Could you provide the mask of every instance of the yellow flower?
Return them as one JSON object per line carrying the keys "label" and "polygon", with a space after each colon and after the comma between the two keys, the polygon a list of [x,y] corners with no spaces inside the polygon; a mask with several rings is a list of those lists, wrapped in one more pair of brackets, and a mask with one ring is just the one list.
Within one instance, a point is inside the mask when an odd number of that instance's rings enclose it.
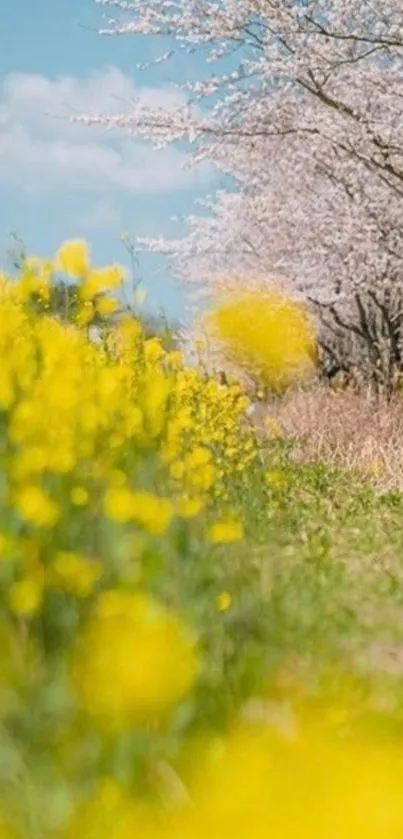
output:
{"label": "yellow flower", "polygon": [[60,445],[52,448],[48,455],[48,467],[53,473],[66,474],[73,471],[74,467],[76,464],[77,460],[75,452],[70,448],[65,445]]}
{"label": "yellow flower", "polygon": [[124,523],[129,521],[132,519],[134,507],[134,499],[132,491],[128,488],[124,486],[116,486],[109,489],[104,498],[104,510],[106,515],[111,519],[117,522]]}
{"label": "yellow flower", "polygon": [[330,707],[327,711],[325,717],[328,722],[332,725],[336,726],[345,725],[351,717],[351,713],[349,709],[336,707]]}
{"label": "yellow flower", "polygon": [[144,343],[144,352],[146,360],[150,362],[154,363],[160,360],[164,356],[164,351],[160,339],[156,337],[147,339]]}
{"label": "yellow flower", "polygon": [[231,607],[232,603],[232,598],[229,593],[225,591],[218,595],[216,599],[216,606],[218,611],[222,612],[226,611]]}
{"label": "yellow flower", "polygon": [[132,353],[136,353],[140,344],[140,340],[143,335],[142,325],[137,319],[130,316],[126,316],[121,319],[115,330],[109,339],[109,345],[119,358],[126,358]]}
{"label": "yellow flower", "polygon": [[207,492],[212,486],[216,477],[216,471],[213,463],[206,463],[205,465],[192,471],[188,477],[188,483],[190,488],[195,491]]}
{"label": "yellow flower", "polygon": [[58,269],[73,277],[83,277],[89,269],[89,259],[88,248],[85,242],[80,240],[71,240],[65,242],[60,248],[56,255],[56,265]]}
{"label": "yellow flower", "polygon": [[196,447],[186,455],[185,461],[187,469],[195,469],[200,466],[203,466],[211,462],[212,458],[211,452],[207,449],[200,446]]}
{"label": "yellow flower", "polygon": [[159,534],[164,532],[170,524],[174,514],[174,505],[169,499],[160,497],[144,491],[133,492],[133,509],[132,516],[133,520],[143,525],[150,533]]}
{"label": "yellow flower", "polygon": [[95,584],[100,578],[102,574],[103,567],[101,562],[92,558],[85,557],[73,552],[59,552],[56,556],[51,566],[50,572],[48,576],[48,582],[52,585],[79,597],[87,597],[91,592]]}
{"label": "yellow flower", "polygon": [[26,485],[17,493],[15,502],[16,508],[23,519],[33,525],[47,527],[52,527],[56,522],[60,515],[58,506],[54,502],[40,486],[34,485]]}
{"label": "yellow flower", "polygon": [[72,488],[71,495],[70,495],[72,503],[76,506],[81,507],[86,505],[89,497],[88,492],[83,486],[77,486]]}
{"label": "yellow flower", "polygon": [[115,299],[111,297],[102,297],[96,301],[96,310],[98,314],[102,316],[106,316],[110,315],[114,313],[118,310],[119,306],[119,302]]}
{"label": "yellow flower", "polygon": [[183,353],[179,350],[172,350],[167,356],[167,361],[170,365],[174,369],[182,367],[184,363],[184,357]]}
{"label": "yellow flower", "polygon": [[41,607],[43,594],[43,588],[38,580],[28,578],[14,583],[9,590],[8,601],[11,611],[15,614],[23,617],[27,617],[37,613]]}
{"label": "yellow flower", "polygon": [[249,373],[258,375],[269,387],[275,390],[284,388],[296,381],[303,379],[314,371],[317,355],[316,342],[313,328],[305,308],[295,300],[289,299],[276,290],[261,290],[258,294],[233,292],[206,317],[206,327],[223,345],[229,359],[244,368]]}
{"label": "yellow flower", "polygon": [[179,480],[183,478],[185,470],[185,466],[183,462],[178,460],[171,463],[169,469],[171,477],[175,480]]}
{"label": "yellow flower", "polygon": [[299,839],[306,836],[315,839],[359,839],[400,839],[403,833],[403,799],[400,791],[403,761],[400,743],[383,740],[342,737],[303,726],[298,730],[290,726],[284,735],[276,725],[244,724],[239,726],[220,742],[213,742],[204,749],[198,749],[196,771],[190,792],[192,804],[183,811],[182,829],[171,834],[201,839],[206,836],[224,839],[247,836],[251,839]]}
{"label": "yellow flower", "polygon": [[90,323],[93,318],[95,313],[94,306],[92,301],[84,301],[78,310],[75,317],[75,323],[81,327],[86,326]]}
{"label": "yellow flower", "polygon": [[108,266],[104,268],[95,269],[91,268],[87,274],[85,280],[80,288],[80,297],[83,301],[87,301],[91,300],[98,295],[108,291],[113,290],[121,286],[125,278],[125,269],[118,266]]}
{"label": "yellow flower", "polygon": [[50,277],[45,274],[38,274],[31,270],[25,268],[16,285],[16,291],[19,298],[23,302],[28,300],[35,295],[45,303],[49,302],[50,298]]}
{"label": "yellow flower", "polygon": [[195,517],[203,510],[204,506],[204,502],[199,498],[193,498],[183,498],[178,502],[177,507],[177,512],[179,516],[186,519]]}
{"label": "yellow flower", "polygon": [[33,476],[42,472],[46,469],[48,462],[48,453],[44,447],[36,446],[27,446],[20,451],[14,461],[13,468],[13,475],[19,480],[29,476]]}
{"label": "yellow flower", "polygon": [[162,605],[145,595],[128,593],[121,591],[109,591],[100,595],[97,609],[83,631],[76,647],[73,664],[72,677],[79,702],[94,716],[109,719],[117,725],[132,720],[150,719],[165,712],[182,699],[191,688],[196,676],[197,662],[194,642],[176,616],[167,611]]}
{"label": "yellow flower", "polygon": [[222,522],[217,522],[212,525],[209,530],[209,535],[212,542],[217,543],[229,543],[241,540],[244,534],[244,530],[242,522],[232,521],[220,521]]}

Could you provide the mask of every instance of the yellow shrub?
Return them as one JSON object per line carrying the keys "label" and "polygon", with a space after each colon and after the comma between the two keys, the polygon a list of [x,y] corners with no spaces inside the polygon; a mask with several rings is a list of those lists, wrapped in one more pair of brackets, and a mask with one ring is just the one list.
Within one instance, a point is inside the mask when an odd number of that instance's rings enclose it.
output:
{"label": "yellow shrub", "polygon": [[257,293],[233,293],[216,306],[208,315],[206,319],[207,328],[222,345],[229,359],[251,374],[259,377],[272,390],[282,389],[305,378],[313,372],[316,362],[316,344],[314,330],[306,311],[302,305],[278,292],[263,290]]}

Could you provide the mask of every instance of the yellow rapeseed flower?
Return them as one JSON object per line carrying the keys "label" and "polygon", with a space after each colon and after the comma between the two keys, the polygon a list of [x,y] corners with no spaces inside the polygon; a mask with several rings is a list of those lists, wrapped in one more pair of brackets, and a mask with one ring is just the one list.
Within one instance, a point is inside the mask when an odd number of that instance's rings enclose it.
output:
{"label": "yellow rapeseed flower", "polygon": [[102,316],[108,316],[116,312],[119,308],[119,303],[116,299],[111,297],[103,296],[96,301],[95,307],[98,314]]}
{"label": "yellow rapeseed flower", "polygon": [[208,491],[214,482],[216,475],[216,469],[214,465],[211,453],[206,447],[201,446],[197,446],[187,453],[184,458],[184,465],[187,478],[187,483],[190,489],[202,491]]}
{"label": "yellow rapeseed flower", "polygon": [[281,389],[304,378],[313,372],[316,362],[316,342],[313,327],[306,311],[301,304],[274,290],[268,291],[263,290],[259,293],[235,293],[220,304],[207,316],[207,326],[222,344],[230,359],[252,374],[257,374],[272,390]]}
{"label": "yellow rapeseed flower", "polygon": [[56,255],[56,267],[70,276],[77,278],[84,276],[88,270],[89,266],[89,255],[87,245],[84,241],[78,240],[71,240],[65,242],[60,248]]}
{"label": "yellow rapeseed flower", "polygon": [[21,274],[16,284],[16,292],[18,297],[22,302],[27,301],[34,296],[40,299],[45,303],[48,303],[50,299],[50,292],[51,288],[50,283],[51,276],[39,263],[37,268],[32,267],[26,261]]}
{"label": "yellow rapeseed flower", "polygon": [[14,477],[20,480],[31,477],[31,480],[35,474],[39,474],[47,468],[48,462],[48,452],[44,446],[27,445],[19,451],[17,456],[15,457],[12,470]]}
{"label": "yellow rapeseed flower", "polygon": [[75,316],[75,322],[79,327],[83,327],[88,325],[92,321],[94,317],[95,311],[94,305],[92,301],[84,301],[80,306]]}
{"label": "yellow rapeseed flower", "polygon": [[157,534],[162,533],[167,529],[174,515],[174,505],[170,499],[160,497],[148,492],[142,491],[133,492],[133,507],[132,516],[133,520],[141,524],[151,533]]}
{"label": "yellow rapeseed flower", "polygon": [[204,508],[205,504],[201,498],[193,497],[184,497],[178,501],[176,508],[177,513],[180,517],[185,519],[192,518],[198,515]]}
{"label": "yellow rapeseed flower", "polygon": [[42,604],[43,594],[43,587],[38,579],[30,579],[28,578],[14,583],[9,590],[8,599],[8,603],[11,610],[14,614],[23,617],[28,617],[38,612]]}
{"label": "yellow rapeseed flower", "polygon": [[104,498],[104,510],[107,517],[114,521],[122,523],[128,522],[132,519],[134,508],[134,501],[133,492],[128,488],[124,486],[114,486],[107,491]]}
{"label": "yellow rapeseed flower", "polygon": [[181,460],[175,460],[170,465],[169,470],[171,477],[175,480],[181,480],[185,473],[185,463]]}
{"label": "yellow rapeseed flower", "polygon": [[109,719],[117,725],[129,720],[150,719],[168,710],[185,696],[191,688],[197,673],[197,659],[193,640],[176,616],[165,609],[162,605],[143,594],[133,594],[120,591],[108,591],[99,597],[97,609],[79,637],[76,647],[72,670],[72,678],[78,700],[95,717]]}
{"label": "yellow rapeseed flower", "polygon": [[144,343],[144,351],[145,357],[148,362],[154,363],[160,360],[164,355],[164,350],[161,341],[158,337],[148,338]]}
{"label": "yellow rapeseed flower", "polygon": [[201,466],[203,466],[211,462],[212,458],[211,452],[206,448],[199,446],[194,448],[194,449],[187,453],[185,460],[185,464],[188,469],[196,469]]}
{"label": "yellow rapeseed flower", "polygon": [[57,554],[50,568],[47,580],[50,585],[59,588],[68,593],[73,594],[79,597],[87,597],[92,591],[95,585],[102,575],[103,567],[100,561],[90,557],[85,557],[73,552],[64,551]]}
{"label": "yellow rapeseed flower", "polygon": [[403,754],[399,743],[380,743],[319,733],[313,728],[287,732],[286,736],[270,725],[243,725],[234,731],[216,748],[211,748],[205,757],[198,755],[200,767],[191,791],[192,807],[188,809],[184,834],[199,839],[206,836],[223,839],[240,839],[246,835],[252,839],[300,839],[305,836],[314,839],[385,839],[399,839],[403,834],[403,798],[401,794],[401,779],[403,767]]}
{"label": "yellow rapeseed flower", "polygon": [[83,487],[78,485],[72,489],[70,495],[72,504],[78,507],[82,507],[86,505],[88,501],[89,497],[88,491]]}
{"label": "yellow rapeseed flower", "polygon": [[51,527],[55,524],[59,517],[60,513],[58,506],[40,486],[28,484],[22,487],[16,495],[15,502],[16,509],[24,520],[33,525],[40,527]]}
{"label": "yellow rapeseed flower", "polygon": [[183,353],[179,350],[174,350],[169,352],[166,359],[170,366],[175,369],[183,366],[184,362],[184,357]]}
{"label": "yellow rapeseed flower", "polygon": [[244,534],[244,530],[242,522],[236,521],[217,521],[209,527],[209,536],[212,542],[217,543],[229,543],[241,540]]}
{"label": "yellow rapeseed flower", "polygon": [[83,301],[87,301],[91,300],[98,295],[119,288],[125,280],[125,269],[113,265],[102,268],[90,268],[86,275],[85,279],[80,288],[80,297]]}

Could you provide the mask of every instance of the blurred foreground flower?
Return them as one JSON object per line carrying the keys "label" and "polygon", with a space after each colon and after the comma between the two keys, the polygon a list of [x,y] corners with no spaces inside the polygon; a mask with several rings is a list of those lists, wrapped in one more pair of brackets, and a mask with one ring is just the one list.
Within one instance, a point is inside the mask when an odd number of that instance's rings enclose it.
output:
{"label": "blurred foreground flower", "polygon": [[403,765],[403,750],[399,744],[326,734],[313,726],[283,735],[274,726],[245,724],[233,731],[226,740],[198,753],[196,775],[190,789],[191,805],[172,835],[192,839],[275,839],[389,839],[399,839],[403,834],[403,799],[401,785]]}
{"label": "blurred foreground flower", "polygon": [[78,699],[91,715],[111,721],[116,725],[153,718],[168,710],[185,696],[191,688],[197,673],[197,660],[194,642],[176,616],[146,594],[133,594],[112,589],[99,597],[95,613],[89,621],[77,643],[72,670],[73,681]]}
{"label": "blurred foreground flower", "polygon": [[87,802],[78,806],[67,831],[67,839],[94,839],[104,835],[114,839],[131,839],[136,835],[150,839],[257,839],[400,839],[403,834],[403,798],[401,791],[403,752],[398,745],[325,734],[313,726],[282,735],[273,724],[252,724],[239,725],[223,739],[216,738],[202,745],[199,741],[193,755],[194,770],[186,780],[189,795],[178,805],[164,810],[146,808],[139,797],[126,795],[113,781],[106,781]]}

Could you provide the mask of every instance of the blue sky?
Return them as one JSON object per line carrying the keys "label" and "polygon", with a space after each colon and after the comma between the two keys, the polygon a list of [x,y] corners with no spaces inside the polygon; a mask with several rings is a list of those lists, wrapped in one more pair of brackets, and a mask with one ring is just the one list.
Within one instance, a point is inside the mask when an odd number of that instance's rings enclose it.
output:
{"label": "blue sky", "polygon": [[[139,73],[136,64],[155,56],[167,46],[160,41],[130,37],[100,37],[95,30],[102,24],[102,8],[90,0],[11,0],[4,5],[0,36],[0,262],[4,265],[12,231],[17,233],[33,253],[50,255],[65,238],[84,237],[91,243],[94,262],[101,264],[112,261],[127,262],[127,257],[119,239],[122,232],[156,235],[177,232],[172,216],[190,213],[195,198],[211,190],[212,184],[206,171],[183,171],[183,153],[171,148],[161,152],[155,152],[125,135],[70,124],[69,115],[84,111],[121,112],[129,108],[130,98],[139,93],[146,100],[165,101],[176,95],[172,86],[177,79],[197,75],[203,69],[195,60],[184,56],[174,64],[160,65],[155,69]],[[184,290],[177,287],[158,259],[142,256],[140,270],[149,291],[149,305],[154,309],[162,308],[169,316],[182,316],[186,300]]]}

